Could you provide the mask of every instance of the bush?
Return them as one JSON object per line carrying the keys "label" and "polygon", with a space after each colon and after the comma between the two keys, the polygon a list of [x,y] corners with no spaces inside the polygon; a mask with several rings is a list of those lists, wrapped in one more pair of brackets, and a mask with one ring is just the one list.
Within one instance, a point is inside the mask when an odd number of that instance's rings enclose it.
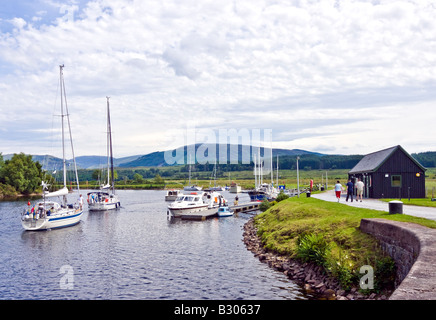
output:
{"label": "bush", "polygon": [[330,249],[329,245],[322,235],[318,234],[307,234],[298,237],[297,242],[297,257],[305,262],[312,262],[320,266],[326,267],[327,262],[327,257],[329,253]]}
{"label": "bush", "polygon": [[260,204],[259,209],[260,210],[263,212],[267,211],[272,205],[268,200],[265,200]]}
{"label": "bush", "polygon": [[13,197],[17,195],[17,192],[13,186],[7,185],[0,183],[0,199],[4,197]]}
{"label": "bush", "polygon": [[288,194],[287,196],[282,190],[278,196],[277,195],[276,201],[279,202],[281,201],[289,198]]}
{"label": "bush", "polygon": [[396,274],[396,267],[395,262],[391,257],[386,257],[379,260],[377,260],[375,270],[375,289],[379,291],[386,288],[389,289],[394,289],[394,285]]}
{"label": "bush", "polygon": [[347,254],[345,254],[341,251],[339,251],[339,257],[335,259],[332,255],[328,260],[328,267],[329,271],[333,274],[333,276],[337,278],[341,286],[345,290],[349,290],[353,282],[356,282],[357,277],[354,269],[353,271],[353,265]]}

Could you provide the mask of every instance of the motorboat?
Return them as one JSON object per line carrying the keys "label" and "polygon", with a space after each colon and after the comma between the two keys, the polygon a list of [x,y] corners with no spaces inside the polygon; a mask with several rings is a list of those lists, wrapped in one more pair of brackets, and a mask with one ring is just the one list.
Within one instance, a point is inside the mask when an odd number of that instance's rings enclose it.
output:
{"label": "motorboat", "polygon": [[232,182],[230,186],[230,188],[229,192],[232,193],[240,193],[241,191],[241,186],[240,186],[237,184],[233,182]]}
{"label": "motorboat", "polygon": [[227,206],[220,206],[217,213],[218,217],[224,217],[233,216],[233,211]]}
{"label": "motorboat", "polygon": [[165,201],[175,201],[182,193],[183,195],[183,191],[179,190],[171,189],[173,190],[167,190],[167,194],[165,196]]}
{"label": "motorboat", "polygon": [[172,216],[177,217],[181,217],[184,215],[197,212],[204,211],[209,209],[218,208],[223,205],[227,202],[222,195],[216,192],[188,192],[181,195],[173,202],[168,206],[168,210]]}
{"label": "motorboat", "polygon": [[[30,231],[45,230],[72,226],[80,222],[83,212],[83,200],[81,195],[75,204],[68,203],[67,195],[70,193],[67,187],[67,167],[65,155],[65,133],[64,124],[67,123],[69,131],[72,154],[77,188],[77,194],[80,194],[79,184],[77,171],[77,167],[74,154],[73,141],[71,135],[71,131],[69,115],[66,98],[63,71],[64,65],[60,65],[60,88],[61,96],[60,103],[61,107],[62,137],[63,167],[63,188],[57,191],[49,192],[49,184],[42,180],[43,199],[32,206],[29,201],[28,206],[22,213],[21,218],[21,222],[24,229]],[[57,197],[61,200],[56,202],[49,199]]]}

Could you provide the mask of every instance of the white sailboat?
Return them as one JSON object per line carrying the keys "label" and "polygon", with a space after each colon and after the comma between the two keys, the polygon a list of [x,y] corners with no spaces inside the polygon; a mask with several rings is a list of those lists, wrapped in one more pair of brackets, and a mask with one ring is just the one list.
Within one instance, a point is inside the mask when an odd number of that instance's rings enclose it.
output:
{"label": "white sailboat", "polygon": [[[255,189],[248,192],[251,201],[262,201],[266,200],[271,201],[275,200],[278,195],[277,189],[273,187],[273,179],[271,182],[271,184],[265,183],[263,181],[263,168],[264,164],[260,156],[260,148],[258,151],[258,157],[254,156],[254,165],[255,185]],[[271,180],[274,177],[271,173]]]}
{"label": "white sailboat", "polygon": [[107,98],[107,184],[101,185],[100,190],[94,191],[88,193],[88,207],[90,211],[103,211],[116,209],[120,207],[120,201],[118,197],[115,193],[114,178],[114,168],[113,159],[112,140],[111,127],[110,114],[109,97],[105,97]]}
{"label": "white sailboat", "polygon": [[188,186],[185,186],[183,190],[184,191],[188,192],[189,191],[201,191],[203,187],[195,185],[191,185],[191,157],[190,155],[189,168],[189,179]]}
{"label": "white sailboat", "polygon": [[[46,182],[42,181],[43,191],[43,200],[32,207],[29,201],[29,208],[23,212],[21,220],[23,228],[30,231],[37,230],[44,230],[67,227],[74,225],[80,222],[83,211],[81,203],[72,204],[68,204],[67,197],[69,192],[67,187],[66,174],[67,167],[65,153],[65,141],[64,118],[67,118],[70,140],[72,151],[77,189],[78,194],[80,193],[77,169],[74,153],[73,143],[70,124],[68,108],[66,98],[65,85],[63,75],[63,71],[64,65],[60,65],[60,72],[61,112],[62,134],[63,168],[63,188],[54,192],[47,191],[49,185]],[[48,200],[55,197],[59,197],[61,201],[57,202]]]}

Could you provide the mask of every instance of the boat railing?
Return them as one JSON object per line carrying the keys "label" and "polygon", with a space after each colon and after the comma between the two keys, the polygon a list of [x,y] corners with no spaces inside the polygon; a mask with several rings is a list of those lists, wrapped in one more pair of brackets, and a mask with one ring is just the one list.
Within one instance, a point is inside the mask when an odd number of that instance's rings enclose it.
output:
{"label": "boat railing", "polygon": [[31,210],[25,209],[21,212],[21,220],[25,221],[30,219],[35,220],[43,219],[46,217],[47,213],[44,209],[33,210],[33,213]]}

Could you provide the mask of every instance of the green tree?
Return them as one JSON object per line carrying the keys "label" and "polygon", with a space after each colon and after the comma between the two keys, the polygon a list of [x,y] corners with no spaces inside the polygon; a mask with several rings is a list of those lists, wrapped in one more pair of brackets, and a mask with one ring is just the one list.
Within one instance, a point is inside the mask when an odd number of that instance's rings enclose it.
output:
{"label": "green tree", "polygon": [[135,173],[133,177],[135,183],[140,184],[144,183],[144,179],[142,175],[138,173]]}
{"label": "green tree", "polygon": [[92,175],[92,179],[97,181],[100,180],[101,170],[97,169],[95,169],[94,171],[93,169]]}
{"label": "green tree", "polygon": [[42,167],[39,162],[34,162],[31,155],[26,155],[23,153],[18,154],[14,154],[10,160],[6,160],[2,166],[0,172],[0,181],[2,181],[6,184],[12,186],[19,192],[25,194],[29,194],[33,192],[41,185],[42,175]]}
{"label": "green tree", "polygon": [[163,178],[158,174],[157,173],[154,179],[154,182],[157,184],[164,184],[165,182]]}

